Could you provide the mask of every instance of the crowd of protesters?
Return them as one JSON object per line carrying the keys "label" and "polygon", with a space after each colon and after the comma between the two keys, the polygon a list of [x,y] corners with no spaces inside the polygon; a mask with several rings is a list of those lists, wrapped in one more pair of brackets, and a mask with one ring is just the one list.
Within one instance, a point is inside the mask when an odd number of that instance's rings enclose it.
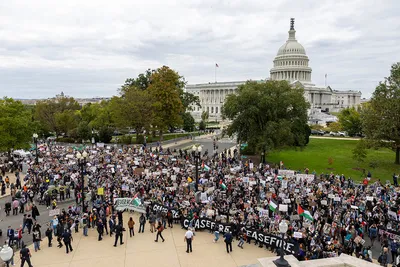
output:
{"label": "crowd of protesters", "polygon": [[[393,174],[393,184],[370,179],[370,174],[359,184],[342,174],[317,174],[308,170],[291,170],[282,163],[275,165],[261,164],[256,166],[249,160],[241,158],[237,149],[209,153],[205,150],[199,161],[198,183],[196,183],[196,152],[189,150],[176,150],[164,149],[160,146],[153,148],[128,146],[120,148],[101,144],[77,149],[66,146],[41,146],[39,164],[33,160],[2,164],[1,187],[10,187],[12,198],[4,207],[6,216],[24,216],[21,227],[7,232],[11,245],[23,246],[20,241],[26,229],[32,236],[35,250],[40,250],[41,227],[35,220],[40,215],[36,205],[45,205],[49,210],[57,210],[57,201],[74,197],[76,203],[54,215],[44,231],[50,248],[55,237],[60,248],[65,246],[67,254],[72,250],[72,231],[78,232],[81,227],[84,235],[88,235],[88,228],[96,228],[100,242],[104,234],[115,236],[114,247],[122,243],[124,228],[122,212],[114,209],[113,200],[117,198],[137,198],[146,211],[139,218],[139,234],[146,229],[155,233],[155,241],[164,240],[161,231],[178,223],[183,228],[183,218],[190,219],[189,231],[198,231],[193,225],[196,219],[206,217],[232,226],[232,232],[224,236],[227,244],[236,239],[241,250],[250,244],[277,252],[276,248],[268,246],[246,235],[245,226],[267,233],[279,234],[279,222],[285,220],[290,224],[285,238],[299,246],[296,256],[300,261],[339,256],[342,252],[371,262],[373,257],[384,267],[390,263],[397,264],[400,250],[400,214],[397,181],[398,175]],[[151,203],[157,203],[168,208],[167,212],[152,212]],[[7,168],[11,168],[16,178],[16,183],[10,183],[6,174]],[[131,236],[135,234],[134,221],[130,219],[126,224]],[[217,228],[211,230],[214,242],[218,242],[221,234]],[[87,154],[82,167],[78,164],[77,153]],[[372,255],[371,247],[379,246],[380,255]],[[179,216],[173,216],[172,210],[178,211]]]}

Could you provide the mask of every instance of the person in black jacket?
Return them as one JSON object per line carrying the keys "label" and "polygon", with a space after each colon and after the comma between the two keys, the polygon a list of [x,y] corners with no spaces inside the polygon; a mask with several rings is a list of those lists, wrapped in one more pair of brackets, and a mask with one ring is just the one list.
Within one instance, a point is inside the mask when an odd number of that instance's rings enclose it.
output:
{"label": "person in black jacket", "polygon": [[48,247],[52,247],[52,242],[53,236],[52,238],[53,234],[51,227],[48,227],[48,228],[45,233],[45,234],[48,239]]}
{"label": "person in black jacket", "polygon": [[61,242],[64,231],[64,228],[62,222],[59,222],[58,226],[57,224],[57,234],[58,248],[64,247],[63,246],[62,242]]}
{"label": "person in black jacket", "polygon": [[63,234],[62,236],[63,238],[64,243],[66,247],[66,253],[68,254],[70,250],[72,252],[73,250],[71,244],[71,243],[73,239],[71,234],[69,230],[66,230]]}
{"label": "person in black jacket", "polygon": [[104,227],[103,223],[101,219],[99,219],[97,223],[98,239],[99,242],[100,240],[101,242],[102,238],[104,231]]}
{"label": "person in black jacket", "polygon": [[34,204],[33,203],[32,210],[32,217],[36,222],[36,218],[39,216],[40,216],[39,210],[38,209],[36,205]]}
{"label": "person in black jacket", "polygon": [[114,247],[118,246],[117,245],[118,237],[120,240],[120,245],[122,245],[125,243],[123,242],[122,241],[123,235],[123,231],[125,231],[125,230],[122,225],[121,223],[119,224],[115,227],[115,240]]}
{"label": "person in black jacket", "polygon": [[227,253],[232,252],[232,243],[233,237],[231,233],[230,232],[226,232],[228,233],[225,233],[223,237],[225,238],[226,247]]}

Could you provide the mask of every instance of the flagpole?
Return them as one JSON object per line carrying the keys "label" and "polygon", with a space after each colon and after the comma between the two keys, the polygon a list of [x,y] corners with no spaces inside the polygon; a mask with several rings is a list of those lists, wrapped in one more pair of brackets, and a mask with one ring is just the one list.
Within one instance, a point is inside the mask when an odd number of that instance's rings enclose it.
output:
{"label": "flagpole", "polygon": [[217,72],[217,68],[216,64],[214,65],[215,69],[215,84],[217,82],[216,78]]}

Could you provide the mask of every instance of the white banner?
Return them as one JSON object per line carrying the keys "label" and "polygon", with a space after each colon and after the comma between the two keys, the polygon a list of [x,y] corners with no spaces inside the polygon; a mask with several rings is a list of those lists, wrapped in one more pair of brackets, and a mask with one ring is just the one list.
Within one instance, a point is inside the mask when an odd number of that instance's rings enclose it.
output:
{"label": "white banner", "polygon": [[296,181],[298,182],[306,180],[309,184],[310,183],[314,181],[314,175],[312,174],[296,174]]}
{"label": "white banner", "polygon": [[291,170],[278,170],[278,175],[281,176],[290,177],[288,178],[294,177],[294,175],[295,171]]}

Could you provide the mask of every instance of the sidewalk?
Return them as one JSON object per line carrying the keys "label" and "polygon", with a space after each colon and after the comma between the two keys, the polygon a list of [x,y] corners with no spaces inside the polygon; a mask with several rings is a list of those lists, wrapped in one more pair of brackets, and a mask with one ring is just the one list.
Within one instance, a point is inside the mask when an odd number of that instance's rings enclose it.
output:
{"label": "sidewalk", "polygon": [[[14,174],[15,173],[6,173],[6,175],[5,176],[8,176],[10,179],[10,184],[13,183],[14,183],[15,186],[16,178]],[[0,199],[7,197],[11,195],[11,189],[6,187],[6,194],[4,195],[0,195]],[[20,174],[20,179],[23,179],[22,175],[24,174]],[[3,176],[3,181],[5,181],[5,177],[4,177]],[[3,208],[5,207],[0,207]]]}
{"label": "sidewalk", "polygon": [[[66,255],[65,246],[61,249],[57,248],[56,239],[53,239],[53,247],[48,248],[46,237],[41,243],[41,250],[37,252],[34,251],[33,246],[29,246],[32,256],[31,260],[33,266],[38,267],[110,267],[126,267],[130,266],[139,267],[151,267],[155,266],[162,267],[175,267],[179,266],[184,267],[188,266],[195,267],[236,267],[251,264],[258,264],[257,258],[275,256],[267,250],[258,248],[257,246],[245,244],[243,249],[237,248],[237,240],[233,244],[233,253],[227,254],[225,248],[225,244],[221,237],[217,244],[212,241],[214,236],[206,231],[201,232],[197,232],[193,242],[193,252],[188,254],[186,252],[186,244],[183,239],[186,230],[181,229],[179,225],[174,224],[174,228],[168,228],[164,230],[163,234],[165,242],[154,243],[155,234],[150,233],[148,222],[145,226],[145,233],[137,234],[139,213],[130,214],[127,212],[124,213],[124,225],[127,230],[124,234],[123,239],[124,244],[121,246],[113,247],[114,237],[104,236],[102,241],[97,241],[97,231],[91,228],[88,237],[84,237],[80,228],[78,233],[73,235],[74,240],[72,241],[73,252]],[[127,221],[131,215],[136,223],[135,228],[135,236],[130,239],[127,225]],[[20,265],[19,254],[14,256],[16,266]]]}

